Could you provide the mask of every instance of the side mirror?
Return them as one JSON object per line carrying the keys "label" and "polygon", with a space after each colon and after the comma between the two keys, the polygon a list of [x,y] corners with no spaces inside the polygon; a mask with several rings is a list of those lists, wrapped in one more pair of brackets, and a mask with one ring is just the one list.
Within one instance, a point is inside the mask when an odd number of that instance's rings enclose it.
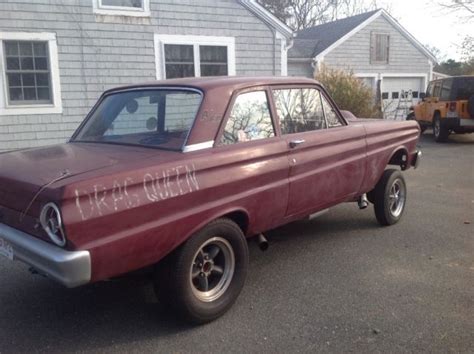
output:
{"label": "side mirror", "polygon": [[420,92],[420,97],[422,101],[424,101],[426,97],[426,93],[422,92],[421,94]]}

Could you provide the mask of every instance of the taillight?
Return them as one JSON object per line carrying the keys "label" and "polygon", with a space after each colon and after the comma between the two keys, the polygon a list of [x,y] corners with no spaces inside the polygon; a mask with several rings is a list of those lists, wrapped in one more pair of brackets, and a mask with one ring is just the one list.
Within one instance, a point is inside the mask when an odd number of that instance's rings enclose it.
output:
{"label": "taillight", "polygon": [[449,110],[452,112],[456,111],[456,102],[450,102],[449,106]]}
{"label": "taillight", "polygon": [[47,203],[43,208],[40,214],[40,222],[44,230],[52,241],[56,244],[61,247],[65,246],[67,242],[63,227],[61,215],[59,208],[53,203]]}

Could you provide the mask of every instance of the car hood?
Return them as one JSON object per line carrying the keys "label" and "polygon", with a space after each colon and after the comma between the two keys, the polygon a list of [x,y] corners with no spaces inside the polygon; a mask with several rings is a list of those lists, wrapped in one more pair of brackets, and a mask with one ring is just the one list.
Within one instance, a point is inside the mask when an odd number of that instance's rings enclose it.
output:
{"label": "car hood", "polygon": [[99,144],[69,143],[49,146],[41,148],[22,150],[0,154],[0,204],[17,211],[24,211],[38,192],[42,189],[58,181],[85,173],[110,167],[119,163],[144,159],[159,153],[155,150],[126,146]]}

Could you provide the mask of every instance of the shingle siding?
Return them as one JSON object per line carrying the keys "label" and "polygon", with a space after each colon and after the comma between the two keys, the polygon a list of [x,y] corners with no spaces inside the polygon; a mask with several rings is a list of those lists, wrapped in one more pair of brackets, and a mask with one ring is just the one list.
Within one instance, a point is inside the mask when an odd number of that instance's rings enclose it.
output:
{"label": "shingle siding", "polygon": [[295,62],[289,63],[288,68],[288,76],[303,77],[313,77],[314,70],[309,60],[308,61],[302,62]]}
{"label": "shingle siding", "polygon": [[[350,70],[361,73],[429,73],[430,67],[427,57],[418,49],[404,36],[384,18],[381,16],[375,20],[325,56],[324,63],[329,67]],[[370,44],[371,32],[386,33],[390,35],[389,63],[384,65],[376,65],[370,63]]]}
{"label": "shingle siding", "polygon": [[151,18],[94,15],[91,0],[3,0],[0,4],[0,32],[54,32],[57,39],[63,113],[46,115],[0,116],[0,151],[37,146],[65,141],[72,133],[104,90],[115,86],[153,80],[156,76],[154,40],[154,34],[163,34],[235,37],[236,75],[279,75],[281,71],[281,47],[272,30],[254,15],[234,0],[150,0]]}

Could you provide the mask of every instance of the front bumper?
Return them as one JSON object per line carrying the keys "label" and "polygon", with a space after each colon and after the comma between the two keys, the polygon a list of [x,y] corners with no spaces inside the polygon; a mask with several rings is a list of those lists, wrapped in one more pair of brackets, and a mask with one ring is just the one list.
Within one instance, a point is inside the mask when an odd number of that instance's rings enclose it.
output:
{"label": "front bumper", "polygon": [[18,260],[29,265],[41,273],[57,281],[65,286],[70,288],[79,286],[90,282],[91,278],[91,264],[90,253],[87,251],[67,251],[58,247],[36,238],[28,234],[1,223],[0,224],[0,238],[4,239],[11,247],[13,251],[13,259]]}

